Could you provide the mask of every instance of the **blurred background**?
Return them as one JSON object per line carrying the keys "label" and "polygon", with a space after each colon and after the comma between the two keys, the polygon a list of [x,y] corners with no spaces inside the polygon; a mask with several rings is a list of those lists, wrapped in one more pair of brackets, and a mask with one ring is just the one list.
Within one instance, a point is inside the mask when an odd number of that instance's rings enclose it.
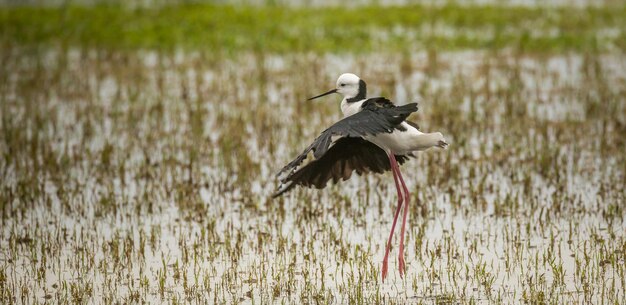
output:
{"label": "blurred background", "polygon": [[[455,304],[618,304],[626,298],[624,267],[626,248],[625,195],[626,149],[626,5],[621,1],[489,1],[355,1],[345,5],[335,1],[32,1],[0,1],[0,302],[17,304],[60,303],[118,304],[123,303],[275,303],[366,304],[378,303]],[[325,128],[340,118],[339,96],[306,102],[307,98],[333,88],[339,74],[354,72],[367,82],[369,96],[386,96],[398,104],[420,102],[420,110],[411,117],[425,131],[441,131],[450,144],[448,149],[423,152],[402,167],[412,195],[406,251],[407,275],[401,279],[397,271],[397,249],[392,249],[389,281],[380,282],[380,265],[396,199],[391,174],[359,176],[321,190],[298,189],[281,198],[270,199],[276,185],[274,174],[308,145]]]}

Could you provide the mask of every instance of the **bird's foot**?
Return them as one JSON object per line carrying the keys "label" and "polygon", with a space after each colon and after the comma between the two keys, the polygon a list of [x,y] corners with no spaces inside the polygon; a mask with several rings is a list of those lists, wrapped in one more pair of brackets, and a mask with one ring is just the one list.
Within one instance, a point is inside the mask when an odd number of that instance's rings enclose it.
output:
{"label": "bird's foot", "polygon": [[439,140],[437,145],[439,148],[443,148],[445,149],[449,144],[444,140]]}
{"label": "bird's foot", "polygon": [[386,276],[387,278],[388,268],[388,260],[386,256],[384,260],[383,259],[382,270],[382,279],[383,283],[384,283]]}

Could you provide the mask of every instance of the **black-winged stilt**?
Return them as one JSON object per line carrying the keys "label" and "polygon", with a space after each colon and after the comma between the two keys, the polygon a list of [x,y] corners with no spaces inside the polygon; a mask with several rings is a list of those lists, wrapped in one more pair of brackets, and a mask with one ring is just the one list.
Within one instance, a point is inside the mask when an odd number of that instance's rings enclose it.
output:
{"label": "black-winged stilt", "polygon": [[[382,280],[386,279],[388,267],[388,259],[392,238],[400,211],[404,203],[404,209],[399,250],[399,267],[400,277],[404,274],[405,264],[403,252],[405,231],[410,195],[400,171],[398,163],[402,164],[413,156],[413,152],[425,150],[432,147],[444,148],[448,145],[440,132],[430,133],[422,133],[415,124],[405,120],[409,115],[418,110],[417,103],[397,106],[384,97],[366,98],[366,83],[354,74],[345,73],[338,78],[335,89],[309,99],[310,100],[334,93],[343,95],[341,106],[344,118],[323,131],[299,156],[288,164],[277,174],[281,184],[273,196],[277,197],[298,185],[309,187],[324,188],[329,180],[335,182],[348,179],[355,170],[359,175],[370,172],[381,173],[392,170],[398,196],[398,204],[395,212],[390,234],[386,246],[382,269]],[[314,160],[301,167],[302,163],[312,150]]]}

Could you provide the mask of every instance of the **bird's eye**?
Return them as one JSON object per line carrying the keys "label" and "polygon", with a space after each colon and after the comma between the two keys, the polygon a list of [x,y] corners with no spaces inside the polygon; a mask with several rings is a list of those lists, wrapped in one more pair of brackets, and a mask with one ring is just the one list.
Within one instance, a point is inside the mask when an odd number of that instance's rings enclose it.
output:
{"label": "bird's eye", "polygon": [[342,87],[344,87],[346,85],[343,83],[339,85]]}

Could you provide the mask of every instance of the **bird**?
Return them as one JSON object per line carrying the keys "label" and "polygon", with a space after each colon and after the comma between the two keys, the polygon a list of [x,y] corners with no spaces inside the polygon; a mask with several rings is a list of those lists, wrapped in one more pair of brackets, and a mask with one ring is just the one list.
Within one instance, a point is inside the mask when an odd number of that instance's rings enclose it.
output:
{"label": "bird", "polygon": [[[393,176],[398,198],[390,233],[385,245],[385,253],[382,264],[381,274],[383,283],[388,274],[388,259],[394,232],[401,209],[404,207],[398,258],[398,267],[401,279],[405,271],[404,248],[404,238],[410,194],[399,168],[403,164],[418,151],[422,151],[433,147],[446,148],[448,145],[441,132],[423,133],[415,123],[407,120],[408,116],[418,110],[418,103],[396,105],[386,98],[382,97],[367,98],[367,84],[352,72],[339,75],[334,89],[308,99],[313,100],[335,93],[342,95],[341,108],[344,117],[326,129],[299,155],[280,170],[276,175],[279,181],[278,187],[272,197],[278,197],[298,186],[324,188],[331,179],[334,183],[349,179],[354,171],[359,175],[370,173],[380,174],[391,170]],[[303,165],[304,161],[310,158],[312,152],[312,160]]]}

